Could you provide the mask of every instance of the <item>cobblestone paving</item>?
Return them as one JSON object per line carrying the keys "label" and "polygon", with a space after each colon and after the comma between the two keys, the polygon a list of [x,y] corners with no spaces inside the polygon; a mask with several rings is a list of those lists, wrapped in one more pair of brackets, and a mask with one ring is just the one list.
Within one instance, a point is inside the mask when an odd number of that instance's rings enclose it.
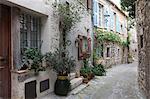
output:
{"label": "cobblestone paving", "polygon": [[67,97],[60,97],[53,94],[50,95],[42,99],[145,99],[141,94],[138,89],[137,78],[137,63],[135,62],[131,64],[126,64],[115,66],[112,68],[107,70],[107,75],[105,76],[97,76],[92,80],[89,82],[89,86],[87,87],[83,90],[77,94],[75,95],[70,95]]}

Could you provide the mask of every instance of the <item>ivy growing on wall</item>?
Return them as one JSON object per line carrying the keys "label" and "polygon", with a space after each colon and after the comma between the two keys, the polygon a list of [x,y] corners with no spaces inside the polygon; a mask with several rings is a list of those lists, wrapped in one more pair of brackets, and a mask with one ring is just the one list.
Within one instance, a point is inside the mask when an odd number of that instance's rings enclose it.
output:
{"label": "ivy growing on wall", "polygon": [[126,46],[127,47],[130,43],[129,39],[125,40],[122,40],[120,36],[117,34],[113,32],[104,31],[100,30],[96,30],[97,36],[97,40],[100,42],[109,41],[117,43],[123,46]]}

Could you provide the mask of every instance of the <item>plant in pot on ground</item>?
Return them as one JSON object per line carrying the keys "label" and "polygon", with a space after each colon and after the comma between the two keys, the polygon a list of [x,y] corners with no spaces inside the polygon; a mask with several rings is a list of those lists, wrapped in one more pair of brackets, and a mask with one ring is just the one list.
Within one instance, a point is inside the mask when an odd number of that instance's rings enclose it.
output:
{"label": "plant in pot on ground", "polygon": [[74,61],[73,57],[70,57],[69,54],[66,50],[58,49],[56,51],[47,53],[45,57],[48,67],[49,66],[53,67],[53,69],[57,74],[57,81],[56,79],[54,90],[55,94],[59,95],[66,96],[68,92],[70,89],[70,80],[68,78],[68,74],[74,69],[75,63],[75,59]]}
{"label": "plant in pot on ground", "polygon": [[93,74],[97,76],[102,76],[106,75],[106,71],[103,65],[101,64],[97,64],[99,65],[95,65],[92,69]]}
{"label": "plant in pot on ground", "polygon": [[84,59],[84,65],[80,70],[81,75],[84,77],[83,83],[84,81],[86,83],[94,77],[94,75],[92,71],[92,66],[91,68],[88,64],[88,60],[86,59]]}
{"label": "plant in pot on ground", "polygon": [[59,3],[54,4],[54,9],[56,13],[53,14],[55,14],[55,18],[58,14],[59,24],[60,36],[59,43],[60,41],[59,48],[60,49],[58,49],[52,53],[52,52],[46,54],[46,58],[47,64],[48,64],[53,67],[53,68],[57,73],[57,79],[55,83],[55,87],[54,90],[55,94],[59,95],[63,95],[63,96],[67,95],[70,88],[70,82],[68,78],[68,73],[70,73],[71,69],[75,66],[75,62],[73,58],[69,56],[69,52],[67,50],[67,46],[69,46],[71,41],[69,40],[67,40],[68,33],[75,27],[78,22],[80,22],[82,11],[83,6],[77,2],[77,3],[72,2],[71,4],[67,2],[66,3],[58,4]]}
{"label": "plant in pot on ground", "polygon": [[41,52],[41,51],[35,48],[27,48],[24,53],[23,55],[23,59],[22,60],[23,66],[25,66],[30,70],[34,70],[35,74],[36,74],[40,71],[44,71],[45,69],[46,68],[42,66],[43,57],[44,57]]}

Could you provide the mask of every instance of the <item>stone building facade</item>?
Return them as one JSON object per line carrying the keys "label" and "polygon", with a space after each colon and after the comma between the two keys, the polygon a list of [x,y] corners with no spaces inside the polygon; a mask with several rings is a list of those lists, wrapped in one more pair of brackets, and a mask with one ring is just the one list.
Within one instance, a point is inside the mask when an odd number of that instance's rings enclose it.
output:
{"label": "stone building facade", "polygon": [[130,42],[129,49],[129,53],[130,53],[132,57],[132,61],[138,61],[138,48],[137,35],[136,27],[132,27],[134,28],[130,29],[129,34],[130,32],[129,36],[130,34],[129,38],[130,36]]}
{"label": "stone building facade", "polygon": [[148,0],[137,0],[136,5],[136,15],[137,25],[138,41],[138,48],[139,56],[138,54],[139,60],[139,64],[138,68],[139,74],[138,83],[139,81],[139,86],[143,93],[146,95],[147,99],[150,99],[150,78],[149,80],[150,76],[150,60],[149,62],[150,56],[150,35],[149,37],[150,33],[150,9],[149,11],[150,7],[150,1]]}
{"label": "stone building facade", "polygon": [[[113,3],[113,1],[107,0],[92,0],[94,1],[93,8],[93,14],[94,12],[93,21],[96,32],[95,30],[95,32],[94,33],[96,38],[97,36],[96,30],[97,31],[98,30],[110,32],[112,32],[117,35],[122,39],[120,40],[124,40],[126,41],[128,36],[127,29],[127,16],[118,6]],[[104,64],[106,67],[107,68],[111,67],[113,65],[124,63],[128,62],[127,61],[127,56],[128,52],[127,48],[125,48],[119,44],[115,42],[107,41],[102,44],[96,44],[94,45],[96,49],[96,53],[98,56],[98,62]],[[100,46],[101,48],[99,48]],[[101,49],[101,51],[99,50]]]}
{"label": "stone building facade", "polygon": [[[11,99],[23,99],[27,98],[26,94],[31,95],[31,93],[33,98],[37,97],[38,98],[42,96],[46,95],[54,90],[54,84],[56,80],[57,75],[53,70],[48,68],[43,72],[39,72],[39,75],[34,75],[33,71],[24,70],[20,70],[21,66],[21,56],[22,50],[25,46],[32,47],[32,46],[36,47],[40,47],[41,52],[44,54],[47,52],[56,50],[54,48],[59,46],[60,42],[55,39],[59,39],[60,35],[59,26],[59,22],[58,18],[54,14],[53,3],[58,3],[62,0],[0,0],[0,36],[0,50],[0,98],[2,97],[8,99],[11,97]],[[86,38],[90,38],[90,42],[91,44],[90,48],[92,54],[92,41],[93,35],[92,28],[91,5],[90,0],[85,0],[87,1],[82,4],[85,8],[85,14],[75,28],[73,29],[68,37],[71,41],[71,46],[68,48],[71,54],[75,58],[76,62],[76,69],[74,72],[78,71],[83,64],[83,60],[79,60],[78,53],[79,49],[75,42],[79,35]],[[78,3],[77,1],[71,0],[63,0],[65,2],[71,3],[73,2]],[[2,63],[4,60],[4,56],[8,61],[6,66],[6,62]],[[92,57],[88,60],[92,61]],[[2,89],[5,89],[2,93]],[[32,91],[30,91],[32,87]]]}

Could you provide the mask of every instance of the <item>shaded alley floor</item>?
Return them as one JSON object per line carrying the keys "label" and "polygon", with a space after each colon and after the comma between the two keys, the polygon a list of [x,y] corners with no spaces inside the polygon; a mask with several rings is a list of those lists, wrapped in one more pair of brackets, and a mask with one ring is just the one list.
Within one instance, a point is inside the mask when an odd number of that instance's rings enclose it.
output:
{"label": "shaded alley floor", "polygon": [[96,76],[94,79],[89,82],[89,86],[84,89],[77,94],[75,95],[70,95],[66,97],[62,97],[54,95],[53,93],[47,96],[42,98],[43,99],[145,99],[140,93],[138,89],[137,76],[137,65],[139,65],[135,62],[131,64],[125,64],[114,66],[114,67],[107,70],[107,75],[105,76]]}

